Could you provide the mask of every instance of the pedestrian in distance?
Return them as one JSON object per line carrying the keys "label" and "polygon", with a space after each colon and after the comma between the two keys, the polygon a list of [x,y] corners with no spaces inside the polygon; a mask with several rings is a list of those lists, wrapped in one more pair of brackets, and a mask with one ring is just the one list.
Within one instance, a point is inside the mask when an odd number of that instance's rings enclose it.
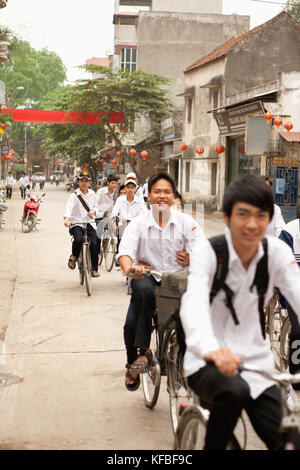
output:
{"label": "pedestrian in distance", "polygon": [[13,178],[13,173],[10,171],[7,176],[5,181],[6,189],[6,197],[7,199],[11,199],[12,195],[12,192],[16,182],[14,176]]}
{"label": "pedestrian in distance", "polygon": [[[247,412],[254,429],[269,449],[278,449],[282,444],[282,436],[279,430],[281,421],[281,407],[280,392],[274,383],[256,374],[249,372],[237,373],[239,364],[243,362],[254,365],[271,374],[275,373],[274,359],[268,338],[265,334],[264,309],[273,294],[274,286],[278,286],[300,318],[300,270],[290,249],[278,238],[268,236],[264,241],[266,229],[275,212],[272,192],[262,179],[254,175],[245,175],[233,181],[225,191],[223,205],[223,215],[226,225],[225,234],[222,238],[227,249],[228,271],[220,290],[212,292],[217,268],[220,262],[210,241],[201,242],[194,248],[191,257],[187,288],[181,300],[180,316],[185,334],[186,350],[184,357],[184,371],[190,388],[209,406],[210,414],[206,429],[205,450],[225,450],[230,437],[243,410]],[[300,439],[298,433],[294,439]]]}
{"label": "pedestrian in distance", "polygon": [[[196,222],[187,214],[171,209],[174,203],[175,184],[172,178],[166,174],[159,174],[152,177],[149,181],[149,187],[148,200],[151,206],[150,210],[143,211],[139,216],[132,220],[125,230],[120,244],[118,258],[121,267],[126,277],[131,273],[139,274],[150,268],[159,272],[168,271],[175,271],[182,267],[182,261],[178,254],[184,251],[190,251],[199,239],[205,239],[203,232]],[[152,329],[152,315],[155,308],[155,286],[160,285],[160,278],[156,276],[143,279],[133,279],[131,283],[132,295],[124,327],[124,335],[127,357],[125,380],[125,387],[132,392],[138,388],[140,381],[138,374],[147,372],[151,364],[151,352],[149,348]]]}
{"label": "pedestrian in distance", "polygon": [[89,188],[91,179],[90,175],[85,170],[78,173],[77,181],[79,186],[75,192],[71,194],[67,202],[66,210],[64,216],[64,225],[68,228],[70,233],[73,237],[72,249],[72,253],[69,258],[68,263],[68,267],[71,269],[75,269],[77,260],[79,256],[83,241],[83,236],[84,232],[83,223],[87,223],[87,235],[90,242],[90,246],[92,270],[92,277],[96,278],[100,276],[98,272],[98,253],[96,227],[93,217],[96,215],[98,208],[95,192]]}
{"label": "pedestrian in distance", "polygon": [[26,195],[26,189],[30,189],[29,177],[23,171],[22,175],[19,180],[19,186],[21,194],[21,198],[24,199],[25,199]]}
{"label": "pedestrian in distance", "polygon": [[[274,202],[274,214],[268,226],[266,231],[266,235],[278,237],[283,229],[284,231],[286,227],[285,221],[284,221],[280,207],[276,204]],[[267,176],[265,179],[266,184],[271,188],[272,186],[272,182]]]}

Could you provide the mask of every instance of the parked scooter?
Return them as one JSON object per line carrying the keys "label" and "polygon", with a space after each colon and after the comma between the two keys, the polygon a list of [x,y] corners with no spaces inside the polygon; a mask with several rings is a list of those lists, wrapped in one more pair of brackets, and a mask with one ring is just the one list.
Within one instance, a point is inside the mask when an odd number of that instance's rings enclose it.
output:
{"label": "parked scooter", "polygon": [[2,225],[6,224],[5,223],[2,218],[3,214],[7,209],[8,207],[6,203],[5,195],[4,190],[0,190],[0,230],[2,230]]}
{"label": "parked scooter", "polygon": [[41,203],[42,198],[47,194],[44,192],[40,198],[36,193],[32,192],[26,195],[29,197],[29,200],[25,202],[23,213],[23,217],[20,219],[22,224],[22,230],[25,234],[29,232],[42,220],[37,218],[38,211]]}

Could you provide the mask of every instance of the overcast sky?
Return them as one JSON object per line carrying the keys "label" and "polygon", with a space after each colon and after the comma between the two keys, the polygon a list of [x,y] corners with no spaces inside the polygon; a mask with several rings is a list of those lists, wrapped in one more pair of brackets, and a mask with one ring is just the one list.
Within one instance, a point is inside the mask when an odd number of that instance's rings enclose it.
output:
{"label": "overcast sky", "polygon": [[[8,27],[21,38],[29,41],[32,47],[39,49],[45,47],[59,55],[67,68],[68,80],[75,80],[82,77],[82,72],[75,67],[84,64],[86,59],[94,57],[104,57],[113,51],[114,26],[112,22],[114,9],[114,0],[8,0],[8,6],[0,11],[0,25]],[[252,28],[270,19],[281,11],[283,0],[273,0],[269,2],[248,0],[223,0],[223,14],[230,14],[235,13],[243,15],[250,15]]]}

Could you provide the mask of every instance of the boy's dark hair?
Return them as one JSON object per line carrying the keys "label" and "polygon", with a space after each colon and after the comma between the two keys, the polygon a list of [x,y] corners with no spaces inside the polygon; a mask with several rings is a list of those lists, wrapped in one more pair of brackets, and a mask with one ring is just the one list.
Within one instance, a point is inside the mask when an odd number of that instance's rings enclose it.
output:
{"label": "boy's dark hair", "polygon": [[175,199],[179,199],[181,204],[182,210],[183,208],[183,199],[181,195],[178,191],[175,191]]}
{"label": "boy's dark hair", "polygon": [[123,183],[119,188],[119,196],[121,191],[122,190],[126,187],[125,186]]}
{"label": "boy's dark hair", "polygon": [[111,174],[107,177],[107,181],[108,183],[112,181],[118,181],[118,177],[115,175]]}
{"label": "boy's dark hair", "polygon": [[270,188],[261,177],[254,175],[249,174],[239,177],[232,181],[226,189],[224,195],[222,210],[230,217],[232,212],[233,205],[238,202],[245,202],[268,212],[271,220],[274,213],[274,201],[272,192]]}
{"label": "boy's dark hair", "polygon": [[153,175],[150,179],[148,183],[148,192],[151,193],[152,186],[156,183],[161,179],[163,179],[167,181],[171,184],[173,192],[175,195],[176,188],[175,183],[173,179],[170,175],[164,173],[160,173],[156,175]]}

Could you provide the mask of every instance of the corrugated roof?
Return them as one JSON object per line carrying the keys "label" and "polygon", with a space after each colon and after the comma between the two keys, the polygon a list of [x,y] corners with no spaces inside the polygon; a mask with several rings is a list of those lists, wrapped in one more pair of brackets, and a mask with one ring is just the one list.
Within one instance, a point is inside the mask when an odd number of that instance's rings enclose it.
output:
{"label": "corrugated roof", "polygon": [[208,63],[218,59],[226,55],[226,54],[230,48],[240,41],[246,39],[254,34],[258,31],[273,23],[282,16],[287,15],[291,19],[299,25],[299,23],[294,20],[287,12],[283,11],[268,21],[236,37],[231,38],[231,39],[219,46],[211,52],[202,58],[197,62],[185,69],[184,72],[190,71],[202,66]]}
{"label": "corrugated roof", "polygon": [[280,136],[288,142],[300,142],[300,132],[284,132],[280,131],[279,134]]}
{"label": "corrugated roof", "polygon": [[98,65],[102,66],[109,67],[109,58],[94,58],[96,57],[89,59],[86,60],[86,65]]}

